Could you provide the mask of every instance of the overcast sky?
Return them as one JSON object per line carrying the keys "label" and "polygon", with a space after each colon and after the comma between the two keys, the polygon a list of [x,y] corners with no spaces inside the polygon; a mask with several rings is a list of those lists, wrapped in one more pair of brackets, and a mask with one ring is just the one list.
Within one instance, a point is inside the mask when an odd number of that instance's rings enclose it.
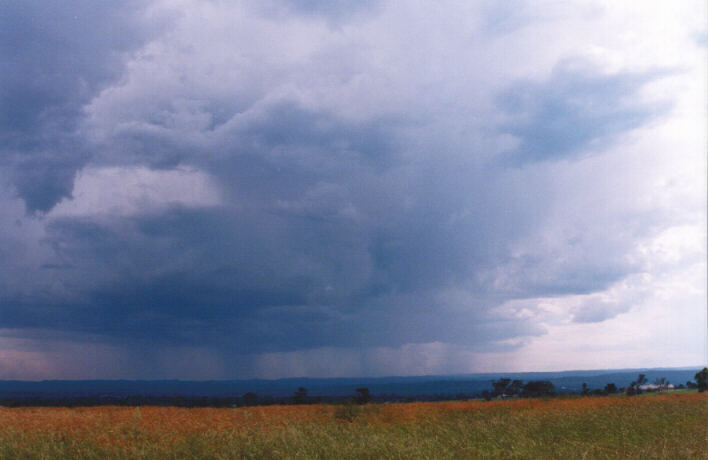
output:
{"label": "overcast sky", "polygon": [[667,2],[565,1],[317,1],[313,0],[100,2],[7,0],[0,3],[0,378],[166,378],[199,379],[403,375],[708,365],[706,305],[706,228],[708,8],[703,0]]}

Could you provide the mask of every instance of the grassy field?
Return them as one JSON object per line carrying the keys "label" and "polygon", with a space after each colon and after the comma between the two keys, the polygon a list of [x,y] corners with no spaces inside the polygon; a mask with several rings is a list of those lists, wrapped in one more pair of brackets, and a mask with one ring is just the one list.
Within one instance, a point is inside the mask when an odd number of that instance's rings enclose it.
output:
{"label": "grassy field", "polygon": [[155,407],[28,408],[0,408],[0,459],[47,459],[78,458],[102,459],[261,458],[388,458],[403,459],[426,458],[557,458],[561,459],[624,458],[708,458],[708,393],[699,394],[694,392],[643,397],[591,397],[567,399],[390,404],[359,406],[274,406],[231,409],[194,409]]}

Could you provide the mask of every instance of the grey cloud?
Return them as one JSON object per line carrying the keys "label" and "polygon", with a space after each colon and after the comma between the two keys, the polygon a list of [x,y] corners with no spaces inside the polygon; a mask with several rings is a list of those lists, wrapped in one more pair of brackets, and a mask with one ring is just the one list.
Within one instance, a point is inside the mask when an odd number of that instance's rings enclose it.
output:
{"label": "grey cloud", "polygon": [[[237,66],[239,86],[215,88],[201,70],[221,65],[221,54],[195,72],[185,63],[209,54],[206,48],[184,56],[174,49],[163,64],[157,45],[153,55],[169,84],[159,85],[145,75],[123,79],[123,53],[139,48],[157,27],[145,32],[132,14],[112,16],[110,5],[70,4],[52,27],[38,35],[38,45],[14,56],[4,49],[3,62],[19,61],[27,76],[35,66],[40,83],[34,86],[13,75],[3,101],[15,101],[2,118],[11,134],[2,146],[3,166],[29,210],[47,211],[71,193],[76,171],[85,166],[165,169],[187,167],[213,179],[223,197],[218,206],[188,207],[174,203],[127,213],[34,216],[44,253],[23,260],[24,281],[14,280],[0,307],[0,321],[6,328],[60,331],[66,338],[126,348],[126,360],[139,360],[138,345],[161,350],[204,348],[222,356],[336,347],[357,349],[443,342],[482,352],[507,350],[546,332],[529,305],[529,316],[503,316],[494,309],[509,300],[594,293],[605,289],[639,269],[626,260],[638,237],[660,216],[632,215],[623,220],[601,208],[587,219],[584,212],[571,212],[578,194],[594,188],[592,175],[567,185],[553,179],[566,173],[564,161],[598,150],[651,119],[662,109],[636,103],[638,89],[656,75],[606,74],[560,64],[547,81],[511,83],[487,114],[473,99],[456,102],[466,109],[447,112],[446,97],[435,107],[427,107],[442,94],[458,94],[445,86],[444,68],[425,98],[413,93],[406,108],[384,107],[377,115],[339,112],[292,82],[302,63],[273,69],[256,59]],[[385,61],[369,67],[351,66],[328,97],[348,100],[347,85],[380,79],[397,89],[429,87],[415,80],[426,69],[412,69],[399,81],[389,82]],[[350,4],[297,2],[279,12],[293,21],[312,16],[345,21]],[[13,4],[13,17],[25,16],[36,24],[50,23],[51,13]],[[526,20],[523,12],[506,22],[490,12],[495,34],[510,33]],[[520,143],[503,162],[494,146],[499,134],[512,134]],[[602,305],[574,312],[574,321],[599,321],[613,313]],[[309,76],[327,72],[348,59],[307,61]],[[19,46],[28,47],[25,28],[3,32]],[[90,27],[72,25],[82,9],[93,13]],[[158,357],[149,357],[134,368],[144,373]],[[1,259],[3,273],[10,273],[15,261]],[[492,127],[500,107],[507,122]],[[127,38],[101,32],[122,27]],[[128,70],[143,72],[138,58]],[[460,119],[449,127],[438,119]],[[376,4],[365,6],[361,14],[375,10]],[[215,75],[231,75],[232,67]]]}
{"label": "grey cloud", "polygon": [[581,294],[587,294],[604,290],[640,268],[625,261],[625,251],[614,253],[607,249],[590,255],[593,245],[604,243],[610,245],[611,241],[602,240],[577,247],[559,242],[558,248],[540,255],[537,250],[531,249],[527,255],[508,260],[502,272],[512,280],[504,286],[508,295],[517,298],[542,297]]}
{"label": "grey cloud", "polygon": [[629,305],[612,302],[601,302],[591,302],[576,309],[572,318],[573,322],[580,323],[596,323],[611,319],[622,313],[629,311],[630,307]]}
{"label": "grey cloud", "polygon": [[[106,151],[103,162],[135,162],[144,163],[156,168],[171,168],[180,163],[191,164],[210,169],[217,175],[226,169],[228,175],[235,173],[229,166],[245,166],[249,161],[260,162],[259,168],[297,171],[309,175],[309,181],[317,175],[325,175],[354,168],[367,167],[375,169],[385,168],[392,163],[392,156],[398,148],[396,130],[409,122],[403,117],[396,119],[390,117],[361,121],[347,121],[330,112],[310,110],[290,100],[278,100],[273,103],[256,106],[242,112],[226,112],[220,125],[203,129],[193,127],[199,134],[185,133],[183,127],[170,125],[156,126],[153,131],[144,127],[153,125],[149,119],[144,120],[135,127],[127,127],[101,141],[96,147]],[[200,110],[211,118],[214,113],[220,110],[221,101],[206,100]],[[160,112],[181,109],[173,107]],[[116,145],[120,146],[118,152],[113,151]]]}
{"label": "grey cloud", "polygon": [[379,3],[378,0],[355,1],[347,0],[334,0],[325,4],[312,0],[288,0],[286,3],[293,6],[297,10],[308,12],[313,12],[342,15],[364,8],[370,8]]}
{"label": "grey cloud", "polygon": [[24,200],[27,208],[33,211],[48,211],[63,197],[70,196],[77,170],[80,169],[86,159],[86,155],[78,155],[69,158],[58,156],[53,152],[33,152],[28,158],[17,162],[15,166],[15,186],[18,193]]}
{"label": "grey cloud", "polygon": [[270,15],[277,14],[276,7],[283,7],[290,13],[323,18],[336,25],[352,21],[371,13],[383,3],[379,0],[362,0],[358,1],[346,0],[334,0],[326,2],[320,2],[316,0],[275,0],[266,2],[259,2],[258,8]]}
{"label": "grey cloud", "polygon": [[484,20],[484,29],[491,34],[504,34],[512,32],[529,24],[536,18],[534,17],[533,8],[526,0],[514,0],[506,2],[485,1],[481,2]]}
{"label": "grey cloud", "polygon": [[[457,156],[424,157],[412,166],[403,154],[410,145],[398,134],[401,121],[347,122],[325,113],[316,113],[288,104],[275,106],[216,138],[216,151],[180,152],[179,164],[197,164],[217,177],[229,198],[224,206],[206,210],[171,209],[163,213],[96,221],[90,217],[55,219],[49,226],[47,239],[63,265],[73,267],[56,273],[56,279],[80,296],[69,302],[26,302],[5,306],[3,319],[9,327],[55,328],[101,335],[120,341],[148,340],[168,346],[208,344],[216,349],[245,353],[291,351],[325,346],[346,347],[385,346],[438,341],[464,344],[475,350],[491,350],[507,339],[544,334],[544,329],[530,321],[489,316],[489,310],[507,298],[593,292],[619,279],[632,267],[613,267],[611,263],[555,267],[550,274],[544,268],[548,258],[541,255],[514,268],[515,285],[494,288],[485,274],[509,261],[509,243],[530,231],[547,217],[538,201],[545,195],[517,182],[519,172],[461,166]],[[439,302],[438,293],[449,286],[461,286],[475,297],[449,309]],[[159,139],[142,138],[144,156]]]}
{"label": "grey cloud", "polygon": [[[325,346],[397,345],[420,340],[432,341],[443,337],[476,344],[537,332],[533,325],[523,326],[507,321],[496,326],[483,317],[490,300],[474,306],[480,312],[445,313],[437,310],[434,294],[440,286],[466,274],[468,250],[455,257],[466,240],[435,222],[426,206],[409,217],[391,215],[397,222],[356,221],[346,214],[320,213],[326,195],[317,195],[319,208],[310,209],[305,217],[272,207],[202,211],[175,210],[162,214],[98,224],[86,219],[63,218],[52,223],[48,240],[67,267],[55,276],[82,296],[71,303],[56,300],[48,309],[46,298],[5,308],[3,318],[8,327],[52,327],[135,340],[151,337],[156,341],[173,344],[211,341],[243,351],[280,351]],[[352,193],[353,203],[366,213],[365,202]],[[387,211],[402,213],[396,204]],[[382,194],[378,200],[396,199]],[[457,327],[444,326],[452,321]]]}
{"label": "grey cloud", "polygon": [[17,190],[30,211],[47,211],[62,198],[70,195],[74,172],[84,164],[88,154],[81,140],[76,138],[75,131],[82,115],[81,108],[104,87],[122,75],[123,54],[143,43],[149,34],[136,13],[143,7],[134,2],[118,6],[111,2],[70,1],[62,3],[12,0],[0,4],[0,129],[4,133],[0,142],[0,157],[15,170]]}
{"label": "grey cloud", "polygon": [[661,75],[656,72],[642,74],[622,73],[606,75],[597,72],[581,61],[567,60],[558,64],[548,80],[543,82],[518,82],[498,96],[499,106],[505,111],[510,119],[501,128],[519,139],[519,144],[507,157],[512,164],[525,164],[541,161],[551,161],[582,156],[605,147],[618,136],[638,127],[666,111],[668,107],[637,103],[636,95],[643,85]]}

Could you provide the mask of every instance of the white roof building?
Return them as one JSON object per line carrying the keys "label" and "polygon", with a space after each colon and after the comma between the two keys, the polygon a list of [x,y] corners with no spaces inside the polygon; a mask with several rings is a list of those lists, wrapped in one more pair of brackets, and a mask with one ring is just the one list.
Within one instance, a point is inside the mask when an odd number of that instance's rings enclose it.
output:
{"label": "white roof building", "polygon": [[639,388],[642,391],[653,391],[672,390],[675,388],[673,384],[666,384],[662,385],[656,384],[646,384],[644,385],[640,385]]}

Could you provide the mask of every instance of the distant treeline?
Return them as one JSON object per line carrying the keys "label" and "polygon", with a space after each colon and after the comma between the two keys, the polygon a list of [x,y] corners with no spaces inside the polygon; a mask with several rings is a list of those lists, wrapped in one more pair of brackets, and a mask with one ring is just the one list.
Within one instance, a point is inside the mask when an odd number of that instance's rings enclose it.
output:
{"label": "distant treeline", "polygon": [[[68,407],[109,405],[122,406],[141,406],[145,405],[187,407],[236,407],[299,404],[360,404],[375,403],[482,399],[486,400],[508,398],[543,397],[553,397],[559,394],[550,380],[533,380],[526,382],[519,379],[501,378],[490,382],[490,389],[472,393],[440,394],[400,395],[393,393],[372,394],[367,386],[358,388],[350,396],[311,396],[306,388],[300,387],[290,396],[279,396],[259,395],[254,392],[248,392],[241,395],[217,396],[174,395],[170,396],[142,395],[119,396],[111,395],[63,396],[43,395],[0,397],[0,406],[10,407],[31,406],[53,406]],[[583,382],[581,391],[577,392],[564,391],[559,393],[587,396],[604,396],[619,393],[624,393],[630,396],[649,391],[666,391],[672,389],[697,389],[702,392],[708,389],[708,367],[695,374],[695,382],[689,380],[684,384],[673,385],[664,378],[657,378],[653,384],[648,382],[645,374],[639,374],[638,378],[626,387],[618,387],[613,383],[608,383],[602,388],[591,389]]]}
{"label": "distant treeline", "polygon": [[247,393],[242,396],[215,397],[191,396],[82,396],[66,397],[40,397],[36,396],[26,397],[0,398],[0,406],[9,407],[44,406],[55,407],[78,407],[107,405],[122,406],[146,406],[205,407],[216,407],[220,408],[277,405],[304,404],[354,404],[400,402],[463,400],[481,398],[478,394],[461,394],[451,395],[445,394],[406,396],[392,394],[370,395],[368,400],[363,401],[360,395],[353,395],[349,397],[335,396],[296,396],[288,397],[260,396],[253,393]]}

